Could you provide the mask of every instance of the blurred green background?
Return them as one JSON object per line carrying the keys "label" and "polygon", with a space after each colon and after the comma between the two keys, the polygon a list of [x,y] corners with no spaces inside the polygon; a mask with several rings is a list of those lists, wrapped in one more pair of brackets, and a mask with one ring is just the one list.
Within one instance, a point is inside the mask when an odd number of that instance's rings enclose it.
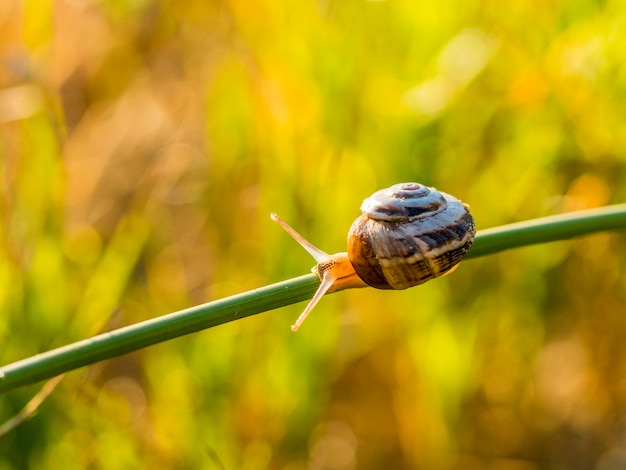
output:
{"label": "blurred green background", "polygon": [[[551,214],[626,201],[626,3],[619,0],[451,1],[386,0],[219,1],[5,0],[0,5],[0,365],[114,328],[309,272],[314,261],[267,217],[274,210],[312,242],[328,252],[344,251],[346,234],[363,198],[396,182],[418,181],[451,193],[470,204],[480,229]],[[626,467],[626,242],[622,232],[522,249],[463,263],[453,275],[404,292],[353,290],[326,297],[296,335],[288,329],[303,307],[302,303],[195,334],[68,374],[35,416],[0,440],[0,469],[26,468],[277,469],[614,469]],[[0,396],[0,422],[9,419],[40,389],[40,384]]]}

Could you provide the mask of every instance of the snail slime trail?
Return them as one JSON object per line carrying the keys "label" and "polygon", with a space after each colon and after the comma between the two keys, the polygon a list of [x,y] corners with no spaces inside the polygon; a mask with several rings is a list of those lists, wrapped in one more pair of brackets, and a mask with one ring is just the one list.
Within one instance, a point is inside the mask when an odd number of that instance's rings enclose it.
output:
{"label": "snail slime trail", "polygon": [[468,205],[448,194],[418,183],[410,182],[395,185],[376,192],[364,200],[360,209],[363,214],[353,222],[347,237],[347,251],[330,255],[311,244],[275,214],[271,214],[271,218],[293,237],[318,263],[312,269],[320,278],[321,284],[313,297],[291,329],[296,331],[324,294],[343,289],[370,286],[375,288],[400,290],[421,284],[447,273],[457,265],[470,248],[475,235],[475,224]]}

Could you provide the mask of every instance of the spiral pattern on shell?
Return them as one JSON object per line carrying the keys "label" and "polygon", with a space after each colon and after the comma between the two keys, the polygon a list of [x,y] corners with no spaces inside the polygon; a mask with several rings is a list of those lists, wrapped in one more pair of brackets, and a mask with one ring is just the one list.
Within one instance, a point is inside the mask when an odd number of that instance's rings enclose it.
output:
{"label": "spiral pattern on shell", "polygon": [[353,223],[348,236],[348,257],[358,276],[370,286],[381,289],[403,289],[420,284],[446,273],[456,265],[470,248],[475,234],[475,223],[467,205],[450,195],[417,183],[403,183],[378,191],[364,201],[361,207],[362,215]]}

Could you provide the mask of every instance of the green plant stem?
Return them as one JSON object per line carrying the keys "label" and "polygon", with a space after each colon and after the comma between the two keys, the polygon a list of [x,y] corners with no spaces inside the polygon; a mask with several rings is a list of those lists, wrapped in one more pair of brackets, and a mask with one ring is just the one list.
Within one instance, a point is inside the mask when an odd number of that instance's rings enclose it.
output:
{"label": "green plant stem", "polygon": [[483,230],[478,232],[473,245],[465,257],[467,259],[484,256],[519,247],[568,239],[597,232],[622,229],[626,228],[626,203],[609,206],[535,219]]}
{"label": "green plant stem", "polygon": [[[315,274],[309,274],[183,310],[125,327],[18,361],[0,368],[0,393],[50,378],[65,372],[106,359],[124,354],[177,337],[305,300],[310,299],[320,283]],[[596,232],[626,228],[626,203],[601,208],[532,220],[480,231],[476,235],[475,242],[465,258],[472,258],[493,254],[507,249],[571,238]]]}

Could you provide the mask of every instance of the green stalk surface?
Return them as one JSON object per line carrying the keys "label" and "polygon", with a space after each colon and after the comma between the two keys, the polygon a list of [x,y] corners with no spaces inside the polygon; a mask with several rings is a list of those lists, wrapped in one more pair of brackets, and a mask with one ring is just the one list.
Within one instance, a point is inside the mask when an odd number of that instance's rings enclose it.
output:
{"label": "green stalk surface", "polygon": [[[171,339],[270,310],[310,299],[319,285],[319,280],[315,274],[308,274],[232,296],[117,329],[9,364],[0,368],[0,394],[24,385],[48,379],[71,370],[113,357],[118,356]],[[596,232],[626,228],[626,203],[595,209],[542,218],[479,231],[472,247],[466,256],[467,259],[493,254],[512,248],[572,238]]]}

